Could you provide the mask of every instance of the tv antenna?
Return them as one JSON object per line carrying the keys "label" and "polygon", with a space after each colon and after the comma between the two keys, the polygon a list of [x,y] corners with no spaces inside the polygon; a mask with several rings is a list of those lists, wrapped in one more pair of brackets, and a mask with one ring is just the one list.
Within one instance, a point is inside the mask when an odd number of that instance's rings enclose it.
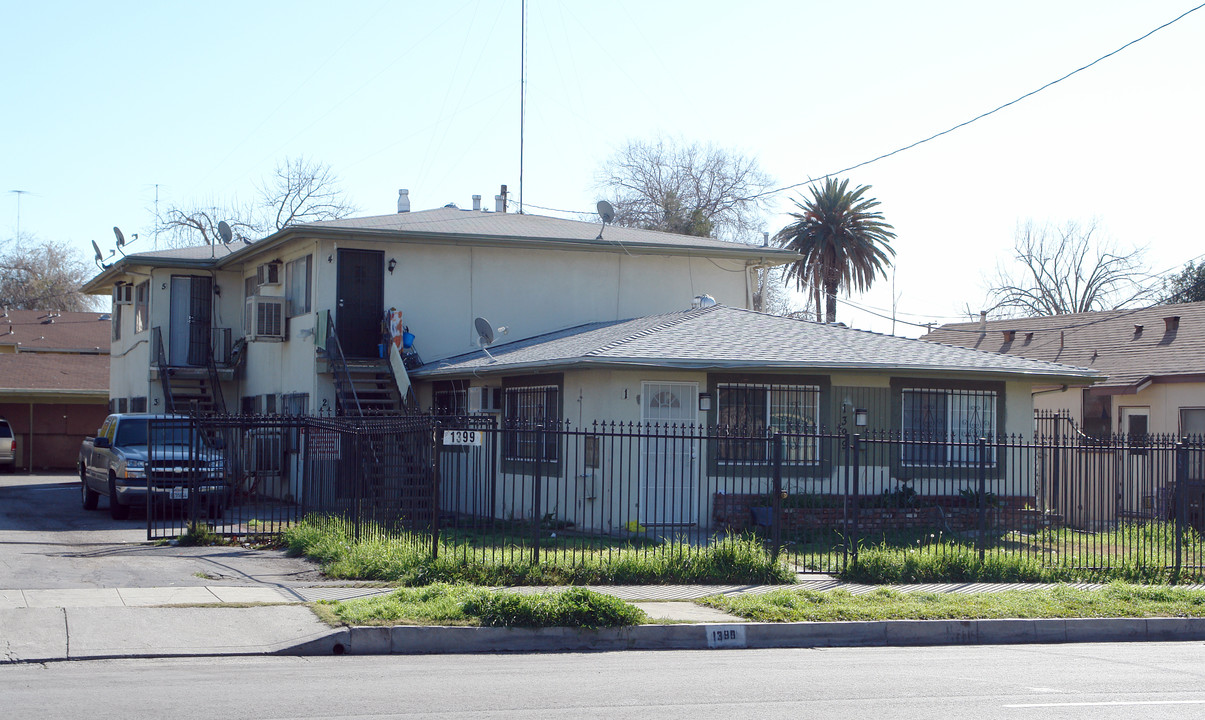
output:
{"label": "tv antenna", "polygon": [[596,239],[597,240],[603,239],[603,231],[607,225],[612,223],[614,219],[615,213],[613,206],[608,202],[604,200],[600,200],[597,204],[597,211],[603,225]]}
{"label": "tv antenna", "polygon": [[[496,358],[490,353],[488,347],[496,340],[496,333],[494,328],[488,320],[482,317],[476,317],[474,320],[474,328],[478,335],[478,346],[482,348],[490,358],[491,363],[496,362]],[[504,326],[497,327],[497,334],[504,335],[508,333],[508,328]]]}

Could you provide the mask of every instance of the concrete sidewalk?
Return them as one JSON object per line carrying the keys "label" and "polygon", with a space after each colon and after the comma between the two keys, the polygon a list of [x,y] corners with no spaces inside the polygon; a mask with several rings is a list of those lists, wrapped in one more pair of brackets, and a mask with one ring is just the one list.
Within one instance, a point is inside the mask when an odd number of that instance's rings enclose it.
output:
{"label": "concrete sidewalk", "polygon": [[[116,658],[284,654],[317,655],[342,654],[589,651],[633,649],[687,649],[1081,642],[1205,640],[1205,618],[843,622],[833,623],[754,623],[690,602],[705,595],[761,593],[784,587],[818,590],[843,588],[856,593],[869,592],[875,587],[842,583],[828,576],[810,576],[791,586],[604,586],[591,588],[636,604],[660,624],[597,631],[560,628],[534,629],[411,626],[332,628],[319,621],[304,603],[325,599],[340,600],[388,594],[391,588],[323,586],[305,587],[238,586],[0,590],[0,662],[32,662]],[[898,586],[903,591],[969,593],[1038,588],[1042,585],[937,584]],[[556,588],[512,588],[524,594]]]}

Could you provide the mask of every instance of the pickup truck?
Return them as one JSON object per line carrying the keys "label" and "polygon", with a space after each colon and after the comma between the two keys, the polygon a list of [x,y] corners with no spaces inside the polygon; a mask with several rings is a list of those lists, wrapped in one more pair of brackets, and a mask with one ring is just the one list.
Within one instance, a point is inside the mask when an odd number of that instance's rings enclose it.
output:
{"label": "pickup truck", "polygon": [[[78,463],[83,508],[96,510],[100,494],[108,497],[110,514],[116,520],[125,519],[133,505],[147,506],[149,492],[158,500],[173,504],[184,504],[191,495],[213,516],[221,516],[230,490],[223,455],[190,433],[186,417],[137,413],[108,415],[95,437],[85,439],[81,446]],[[167,423],[150,425],[151,419],[179,421],[178,425]]]}
{"label": "pickup truck", "polygon": [[15,470],[16,458],[16,442],[14,434],[9,423],[4,419],[0,417],[0,468],[7,472],[12,472]]}

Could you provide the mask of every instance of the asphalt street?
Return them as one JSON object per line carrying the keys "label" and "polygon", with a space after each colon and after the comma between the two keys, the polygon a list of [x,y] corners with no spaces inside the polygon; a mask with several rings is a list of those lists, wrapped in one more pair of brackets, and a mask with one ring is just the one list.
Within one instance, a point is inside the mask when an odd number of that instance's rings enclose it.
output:
{"label": "asphalt street", "polygon": [[100,661],[0,666],[0,692],[7,716],[26,718],[94,718],[166,717],[187,712],[208,718],[613,718],[894,718],[1073,718],[1200,718],[1205,712],[1205,646],[1201,642],[916,648],[862,648],[521,655],[517,654],[295,658],[250,658]]}

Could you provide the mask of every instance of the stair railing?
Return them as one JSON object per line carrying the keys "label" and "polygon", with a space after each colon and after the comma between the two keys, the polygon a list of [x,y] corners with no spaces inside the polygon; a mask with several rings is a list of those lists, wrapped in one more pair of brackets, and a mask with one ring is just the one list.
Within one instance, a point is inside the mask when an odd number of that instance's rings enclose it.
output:
{"label": "stair railing", "polygon": [[219,340],[224,341],[225,352],[228,357],[230,344],[230,328],[213,328],[208,356],[207,369],[212,390],[214,412],[221,415],[226,415],[226,407],[217,369],[215,356],[219,345]]}
{"label": "stair railing", "polygon": [[161,386],[164,395],[165,413],[174,415],[175,409],[169,375],[170,369],[167,365],[165,349],[163,344],[161,328],[156,326],[152,328],[152,349],[154,353],[152,360],[153,366],[157,369]]}
{"label": "stair railing", "polygon": [[334,322],[328,309],[327,316],[326,351],[334,377],[337,392],[343,401],[345,412],[354,407],[356,417],[364,414],[349,371],[347,365],[346,359],[338,339]]}

